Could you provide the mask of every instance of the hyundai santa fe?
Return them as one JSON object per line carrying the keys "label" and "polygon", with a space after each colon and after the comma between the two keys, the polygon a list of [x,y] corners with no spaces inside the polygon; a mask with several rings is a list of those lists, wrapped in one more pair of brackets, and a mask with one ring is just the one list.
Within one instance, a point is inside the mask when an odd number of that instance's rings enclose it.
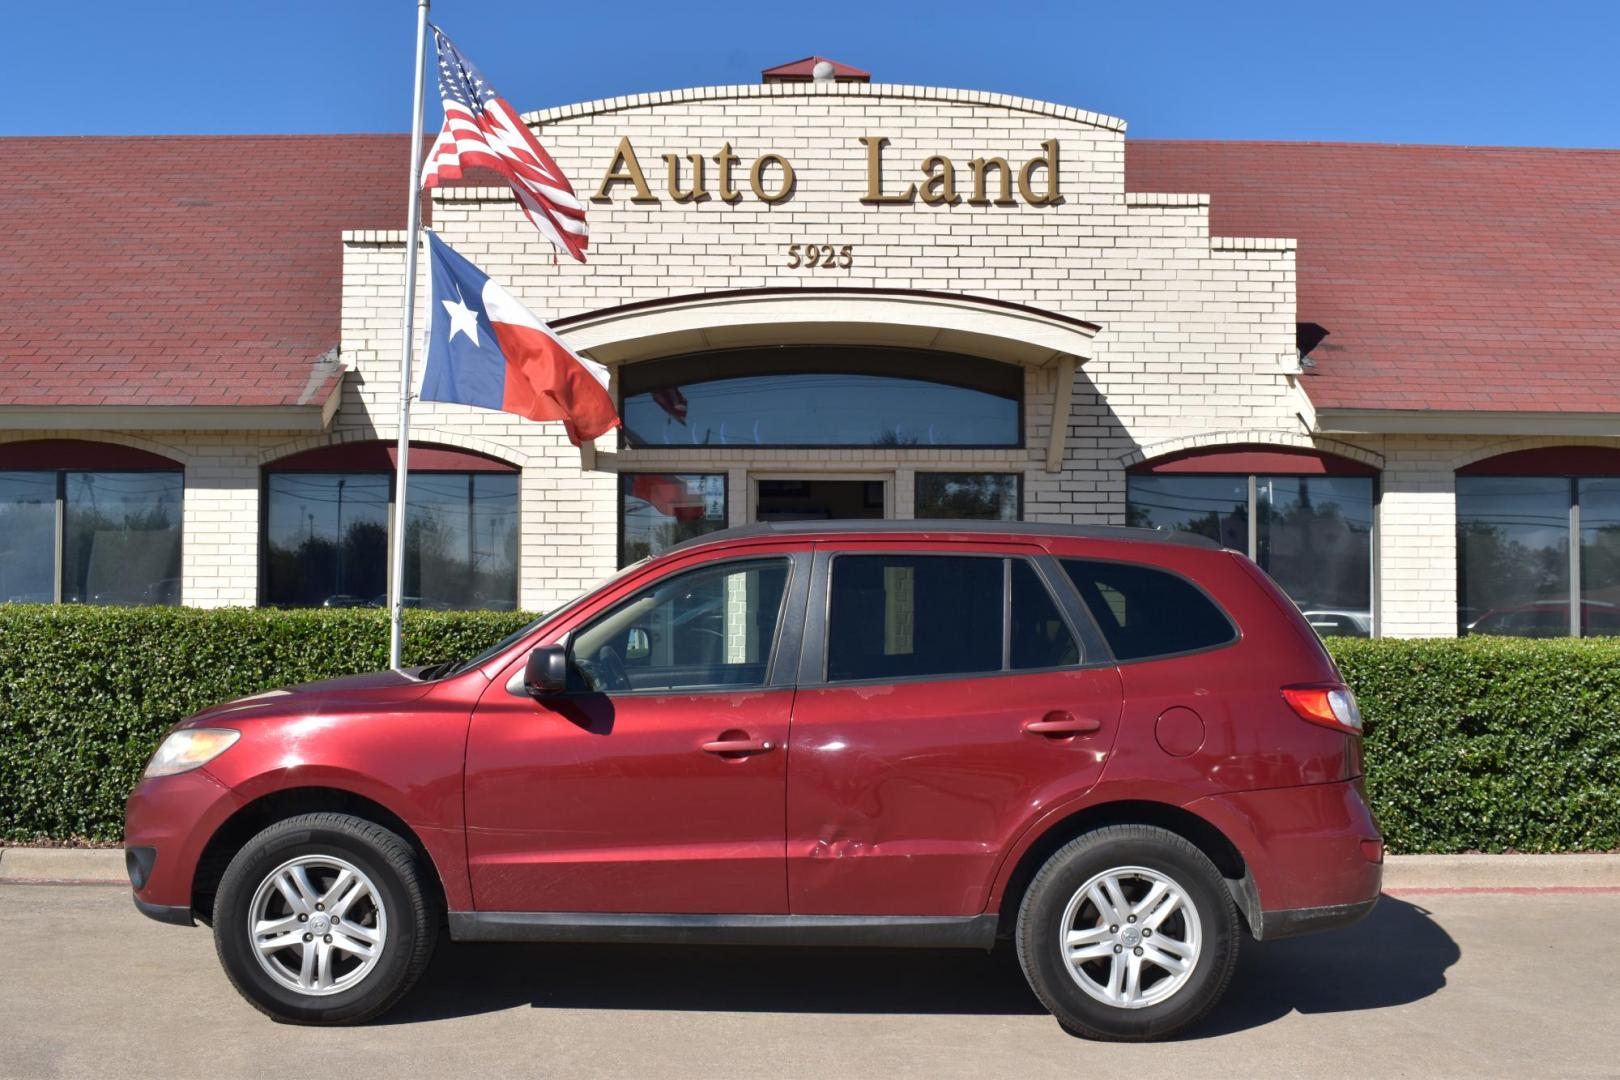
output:
{"label": "hyundai santa fe", "polygon": [[1068,1030],[1103,1039],[1161,1038],[1199,1020],[1225,991],[1245,935],[1262,941],[1351,923],[1379,896],[1383,845],[1364,798],[1359,713],[1353,696],[1299,610],[1250,559],[1198,537],[1130,529],[957,522],[763,524],[712,534],[637,564],[474,658],[270,691],[208,709],[180,723],[160,745],[127,805],[126,858],[138,909],[166,923],[209,923],[227,977],[252,1004],[280,1021],[359,1023],[390,1008],[422,973],[438,940],[902,946],[991,948],[1009,938],[1034,992]]}

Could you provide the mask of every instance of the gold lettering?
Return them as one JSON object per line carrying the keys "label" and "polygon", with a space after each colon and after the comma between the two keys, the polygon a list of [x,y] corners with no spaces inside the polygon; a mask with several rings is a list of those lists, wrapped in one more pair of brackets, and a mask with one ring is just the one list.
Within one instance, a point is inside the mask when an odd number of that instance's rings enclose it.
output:
{"label": "gold lettering", "polygon": [[609,167],[593,197],[597,201],[611,201],[610,187],[615,184],[632,184],[636,192],[631,201],[638,203],[656,203],[660,200],[651,192],[629,137],[622,137]]}
{"label": "gold lettering", "polygon": [[739,163],[740,159],[734,154],[730,143],[726,142],[719,153],[713,156],[719,167],[718,172],[719,198],[727,202],[734,202],[741,198],[740,193],[732,187],[731,170],[732,165]]}
{"label": "gold lettering", "polygon": [[[1058,140],[1050,139],[1041,143],[1044,153],[1031,159],[1021,167],[1018,178],[1019,191],[1024,200],[1031,206],[1055,205],[1063,201],[1059,188]],[[1045,167],[1047,176],[1047,191],[1038,197],[1032,190],[1032,174],[1037,167]]]}
{"label": "gold lettering", "polygon": [[867,148],[867,172],[868,184],[867,193],[860,201],[866,204],[909,204],[915,196],[916,188],[914,184],[909,184],[900,194],[888,195],[882,194],[882,149],[890,140],[885,137],[862,136],[858,139]]}
{"label": "gold lettering", "polygon": [[973,175],[973,194],[967,201],[973,205],[989,205],[991,201],[987,196],[987,177],[991,169],[997,170],[999,185],[999,195],[995,201],[998,205],[1015,205],[1012,193],[1012,170],[1005,158],[994,157],[986,159],[972,159],[969,164]]}
{"label": "gold lettering", "polygon": [[663,155],[668,167],[669,182],[668,186],[671,197],[677,202],[702,202],[710,197],[704,182],[704,158],[698,154],[687,155],[693,170],[693,186],[689,189],[682,189],[680,185],[680,155],[672,153]]}
{"label": "gold lettering", "polygon": [[954,205],[960,201],[956,190],[954,176],[954,165],[948,157],[936,155],[923,160],[922,170],[928,176],[919,190],[920,200],[927,205]]}
{"label": "gold lettering", "polygon": [[[796,183],[796,177],[793,167],[783,156],[773,153],[768,153],[759,157],[753,164],[750,171],[750,184],[755,197],[768,204],[773,204],[787,199],[792,193]],[[776,163],[782,171],[782,186],[773,194],[766,194],[762,184],[762,178],[765,167],[772,162]]]}

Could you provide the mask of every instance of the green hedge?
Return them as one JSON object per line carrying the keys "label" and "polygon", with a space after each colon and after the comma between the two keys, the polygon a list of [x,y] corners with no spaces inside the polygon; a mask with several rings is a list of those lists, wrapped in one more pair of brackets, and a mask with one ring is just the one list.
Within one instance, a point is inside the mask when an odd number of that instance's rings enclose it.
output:
{"label": "green hedge", "polygon": [[1365,747],[1369,795],[1392,852],[1606,851],[1620,848],[1620,638],[1546,640],[1476,637],[1457,640],[1334,640],[1330,648],[1347,682],[1356,690],[1366,724]]}
{"label": "green hedge", "polygon": [[[1531,641],[1477,637],[1460,641],[1334,640],[1330,647],[1365,711],[1369,792],[1392,850],[1400,852],[1612,850],[1620,847],[1620,639]],[[268,688],[386,667],[386,620],[382,612],[0,606],[0,840],[117,840],[124,799],[157,740],[173,722],[207,705]],[[412,613],[406,624],[406,662],[419,663],[471,655],[531,618],[521,613]]]}
{"label": "green hedge", "polygon": [[[0,840],[116,840],[121,836],[123,803],[155,745],[174,722],[206,706],[269,688],[387,668],[387,614],[379,610],[302,610],[0,605]],[[407,611],[402,652],[407,665],[471,656],[534,617],[515,612],[431,612]]]}

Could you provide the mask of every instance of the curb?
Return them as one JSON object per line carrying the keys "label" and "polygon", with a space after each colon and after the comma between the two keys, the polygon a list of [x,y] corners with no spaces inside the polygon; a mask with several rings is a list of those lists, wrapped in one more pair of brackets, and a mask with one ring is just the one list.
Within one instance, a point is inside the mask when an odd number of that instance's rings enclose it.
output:
{"label": "curb", "polygon": [[129,886],[122,848],[58,848],[0,847],[0,884],[52,884],[61,883]]}
{"label": "curb", "polygon": [[[1387,892],[1491,892],[1620,890],[1620,853],[1542,855],[1397,855],[1386,858],[1383,885]],[[122,849],[0,847],[0,884],[36,884],[55,883],[124,885],[128,884]]]}

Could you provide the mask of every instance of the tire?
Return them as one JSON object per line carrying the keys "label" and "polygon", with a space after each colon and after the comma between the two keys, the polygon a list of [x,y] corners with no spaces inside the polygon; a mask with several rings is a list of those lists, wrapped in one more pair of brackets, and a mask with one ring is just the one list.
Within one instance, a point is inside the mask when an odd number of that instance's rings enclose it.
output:
{"label": "tire", "polygon": [[[252,1005],[279,1022],[336,1026],[364,1022],[388,1010],[411,988],[427,965],[439,934],[437,912],[409,844],[390,830],[355,816],[314,812],[280,821],[254,836],[232,859],[217,891],[213,919],[216,950],[230,982]],[[255,947],[255,925],[266,947]]]}
{"label": "tire", "polygon": [[[1091,1039],[1143,1042],[1167,1037],[1201,1020],[1225,992],[1237,960],[1241,928],[1235,905],[1219,871],[1202,851],[1177,834],[1143,824],[1105,827],[1071,841],[1047,859],[1021,900],[1015,932],[1018,959],[1032,990],[1067,1030]],[[1065,957],[1072,930],[1076,962]],[[1132,998],[1130,970],[1138,971]]]}

